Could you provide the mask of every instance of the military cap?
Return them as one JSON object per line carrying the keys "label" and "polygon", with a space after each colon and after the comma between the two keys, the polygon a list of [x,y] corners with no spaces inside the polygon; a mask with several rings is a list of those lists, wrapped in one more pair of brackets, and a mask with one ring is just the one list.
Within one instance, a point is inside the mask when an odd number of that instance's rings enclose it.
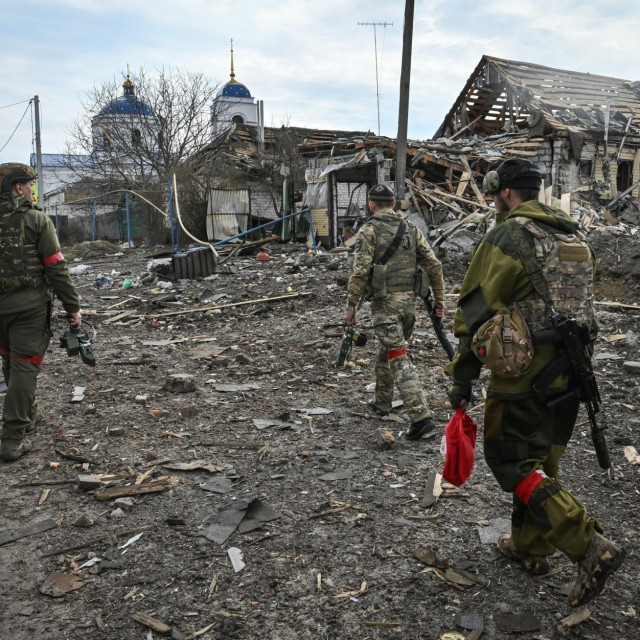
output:
{"label": "military cap", "polygon": [[394,191],[388,186],[383,184],[377,184],[369,190],[368,198],[372,201],[378,203],[393,203],[396,199]]}
{"label": "military cap", "polygon": [[20,163],[4,163],[0,165],[0,192],[11,191],[13,185],[17,183],[28,182],[37,178],[37,174],[30,166]]}
{"label": "military cap", "polygon": [[502,163],[496,170],[490,171],[486,174],[483,183],[484,192],[488,195],[492,195],[497,193],[502,189],[506,188],[525,189],[537,189],[541,186],[542,176],[540,169],[529,161],[522,159],[509,159]]}

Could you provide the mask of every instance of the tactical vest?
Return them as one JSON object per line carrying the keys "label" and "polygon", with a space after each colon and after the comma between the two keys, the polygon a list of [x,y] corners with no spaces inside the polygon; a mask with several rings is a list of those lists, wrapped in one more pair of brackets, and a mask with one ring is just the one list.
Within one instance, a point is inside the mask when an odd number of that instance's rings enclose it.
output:
{"label": "tactical vest", "polygon": [[[417,264],[416,249],[417,244],[415,227],[406,221],[406,229],[401,242],[396,251],[386,264],[386,292],[414,291],[416,276],[416,268]],[[401,219],[389,216],[370,220],[369,224],[373,227],[376,238],[376,244],[374,256],[374,264],[378,263],[396,234]]]}
{"label": "tactical vest", "polygon": [[4,205],[0,210],[0,292],[6,292],[18,289],[43,286],[45,283],[44,270],[35,245],[26,243],[24,214],[20,210],[10,209],[6,211]]}
{"label": "tactical vest", "polygon": [[[529,218],[518,216],[513,219],[520,227],[528,232],[533,240],[533,252],[523,233],[519,234],[527,247],[517,247],[521,255],[532,255],[535,251],[535,259],[541,270],[554,310],[563,315],[573,318],[580,324],[591,327],[594,319],[594,298],[593,287],[594,269],[590,250],[583,233],[577,232],[572,234],[548,231],[548,227],[542,227]],[[550,309],[543,299],[518,301],[514,304],[521,312],[532,332],[551,327]],[[517,237],[512,236],[512,240],[518,242]]]}

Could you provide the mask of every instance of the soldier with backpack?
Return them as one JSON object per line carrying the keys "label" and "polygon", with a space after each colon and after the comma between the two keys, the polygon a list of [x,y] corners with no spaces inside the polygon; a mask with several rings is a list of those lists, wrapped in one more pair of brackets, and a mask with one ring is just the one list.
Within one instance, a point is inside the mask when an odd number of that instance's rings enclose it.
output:
{"label": "soldier with backpack", "polygon": [[597,333],[593,301],[594,255],[575,221],[565,213],[537,202],[542,172],[527,160],[507,160],[484,177],[485,192],[494,197],[496,224],[479,243],[463,282],[455,318],[455,335],[460,339],[458,352],[445,371],[454,379],[449,395],[452,408],[466,407],[471,397],[471,386],[484,364],[493,372],[487,390],[484,420],[484,456],[502,489],[513,494],[512,531],[498,540],[498,550],[521,563],[531,574],[538,575],[549,572],[548,557],[559,549],[578,565],[578,577],[568,597],[571,606],[580,606],[596,597],[624,559],[624,550],[603,536],[602,524],[587,515],[586,508],[558,479],[559,461],[571,437],[576,422],[580,400],[569,370],[561,364],[562,345],[553,339],[537,342],[535,333],[552,335],[553,317],[573,318],[583,329],[584,348],[590,350]]}

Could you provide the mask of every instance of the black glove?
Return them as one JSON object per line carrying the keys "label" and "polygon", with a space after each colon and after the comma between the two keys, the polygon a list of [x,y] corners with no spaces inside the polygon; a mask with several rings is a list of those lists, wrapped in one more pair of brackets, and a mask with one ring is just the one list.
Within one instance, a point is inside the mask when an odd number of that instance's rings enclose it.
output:
{"label": "black glove", "polygon": [[451,406],[454,410],[461,406],[462,401],[470,402],[472,395],[472,387],[470,383],[466,383],[454,382],[447,394]]}

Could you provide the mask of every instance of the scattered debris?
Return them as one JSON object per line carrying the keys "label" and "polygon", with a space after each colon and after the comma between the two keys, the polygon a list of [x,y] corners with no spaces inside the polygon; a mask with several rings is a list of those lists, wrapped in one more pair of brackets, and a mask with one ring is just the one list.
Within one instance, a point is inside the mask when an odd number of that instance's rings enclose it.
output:
{"label": "scattered debris", "polygon": [[98,491],[94,494],[96,500],[102,501],[120,497],[137,495],[157,492],[161,492],[174,487],[181,483],[181,478],[174,476],[164,476],[144,484],[121,487],[109,488]]}
{"label": "scattered debris", "polygon": [[243,570],[246,566],[243,560],[243,554],[241,550],[235,547],[228,548],[228,555],[230,560],[232,564],[233,570],[237,573]]}
{"label": "scattered debris", "polygon": [[576,626],[589,619],[591,612],[587,607],[581,607],[568,616],[558,621],[556,627],[560,632],[564,632],[573,627]]}
{"label": "scattered debris", "polygon": [[38,590],[42,593],[56,598],[61,597],[65,594],[83,587],[86,583],[82,581],[78,575],[74,573],[69,574],[61,573],[50,573]]}
{"label": "scattered debris", "polygon": [[0,546],[27,537],[39,534],[45,532],[58,526],[57,522],[51,518],[47,518],[29,526],[10,531],[0,532]]}

